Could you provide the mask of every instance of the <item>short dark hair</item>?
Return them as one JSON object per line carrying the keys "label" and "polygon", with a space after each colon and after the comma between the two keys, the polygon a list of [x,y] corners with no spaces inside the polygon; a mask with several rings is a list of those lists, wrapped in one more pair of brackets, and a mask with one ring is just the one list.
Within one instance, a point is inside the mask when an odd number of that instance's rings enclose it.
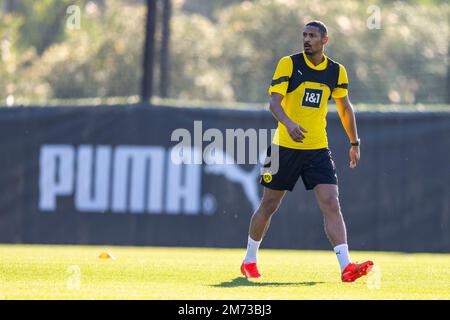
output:
{"label": "short dark hair", "polygon": [[326,25],[322,22],[317,20],[314,20],[309,22],[304,26],[311,26],[316,27],[318,28],[322,38],[325,36],[327,36],[327,32],[328,33]]}

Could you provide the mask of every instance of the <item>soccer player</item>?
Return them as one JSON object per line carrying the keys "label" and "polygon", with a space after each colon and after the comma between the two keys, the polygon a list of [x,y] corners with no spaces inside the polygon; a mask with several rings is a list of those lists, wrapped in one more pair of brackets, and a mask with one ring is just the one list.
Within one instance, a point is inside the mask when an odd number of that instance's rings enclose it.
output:
{"label": "soccer player", "polygon": [[[326,129],[327,101],[333,97],[336,103],[340,119],[350,140],[349,145],[350,168],[355,168],[360,158],[360,145],[354,112],[348,97],[348,78],[344,66],[327,57],[323,52],[328,40],[326,25],[319,21],[311,21],[303,28],[303,41],[304,51],[290,56],[283,57],[279,62],[268,91],[271,97],[270,110],[278,121],[278,127],[271,146],[268,150],[266,164],[260,181],[264,188],[263,197],[259,207],[251,218],[246,256],[241,266],[241,273],[248,278],[261,278],[257,265],[257,253],[261,242],[268,229],[272,217],[278,208],[287,190],[292,191],[300,175],[307,190],[313,190],[324,218],[324,226],[326,234],[335,251],[341,270],[341,281],[352,282],[371,271],[374,262],[352,263],[349,256],[345,223],[341,212],[338,194],[338,182],[334,163],[328,145]],[[268,170],[271,159],[271,148],[278,147],[278,171],[273,173]]]}

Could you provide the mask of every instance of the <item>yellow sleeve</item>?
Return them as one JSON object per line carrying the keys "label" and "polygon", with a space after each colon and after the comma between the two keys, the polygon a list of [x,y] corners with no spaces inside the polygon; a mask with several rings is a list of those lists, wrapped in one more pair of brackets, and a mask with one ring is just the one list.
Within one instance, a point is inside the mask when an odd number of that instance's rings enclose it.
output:
{"label": "yellow sleeve", "polygon": [[348,95],[348,78],[346,70],[344,66],[343,65],[339,65],[339,72],[338,83],[337,87],[333,90],[332,95],[333,98],[342,98]]}
{"label": "yellow sleeve", "polygon": [[272,79],[271,84],[268,90],[268,94],[270,95],[274,92],[281,94],[285,96],[288,88],[289,80],[292,74],[293,67],[293,63],[291,57],[285,56],[279,60],[279,61]]}

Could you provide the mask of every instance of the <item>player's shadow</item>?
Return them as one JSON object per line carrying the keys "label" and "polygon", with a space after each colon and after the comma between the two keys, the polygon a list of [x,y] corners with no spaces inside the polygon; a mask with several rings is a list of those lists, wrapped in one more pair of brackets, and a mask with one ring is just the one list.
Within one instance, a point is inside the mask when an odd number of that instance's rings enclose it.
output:
{"label": "player's shadow", "polygon": [[284,286],[312,286],[323,283],[325,282],[265,282],[261,279],[253,280],[249,280],[243,277],[238,277],[230,281],[224,282],[217,284],[211,286],[213,287],[230,288],[234,287],[249,286],[271,286],[275,287]]}

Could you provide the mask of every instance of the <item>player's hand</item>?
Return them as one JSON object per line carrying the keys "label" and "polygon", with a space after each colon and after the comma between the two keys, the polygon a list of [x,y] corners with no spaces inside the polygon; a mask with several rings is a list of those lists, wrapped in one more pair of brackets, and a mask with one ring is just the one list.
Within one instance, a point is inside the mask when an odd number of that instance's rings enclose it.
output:
{"label": "player's hand", "polygon": [[288,132],[290,136],[294,141],[302,143],[302,141],[305,137],[306,136],[302,133],[307,133],[307,131],[296,123],[292,121],[290,121],[286,126]]}
{"label": "player's hand", "polygon": [[360,157],[360,147],[358,146],[352,146],[349,151],[350,162],[349,164],[350,168],[354,169],[357,165],[359,161]]}

